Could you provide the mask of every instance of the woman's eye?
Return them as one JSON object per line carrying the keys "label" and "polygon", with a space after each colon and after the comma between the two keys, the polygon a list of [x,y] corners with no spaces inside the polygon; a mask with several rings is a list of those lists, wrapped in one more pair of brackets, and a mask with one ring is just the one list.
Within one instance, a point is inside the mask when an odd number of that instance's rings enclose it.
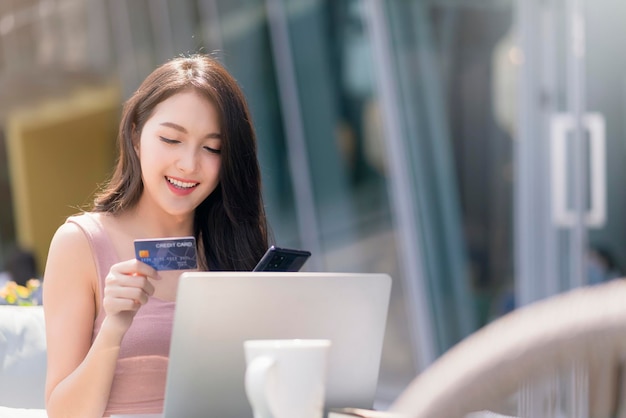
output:
{"label": "woman's eye", "polygon": [[173,140],[165,137],[159,136],[160,140],[167,144],[175,144],[180,142],[181,141]]}
{"label": "woman's eye", "polygon": [[219,149],[214,148],[206,146],[203,148],[205,149],[211,153],[216,154],[221,154],[221,150]]}

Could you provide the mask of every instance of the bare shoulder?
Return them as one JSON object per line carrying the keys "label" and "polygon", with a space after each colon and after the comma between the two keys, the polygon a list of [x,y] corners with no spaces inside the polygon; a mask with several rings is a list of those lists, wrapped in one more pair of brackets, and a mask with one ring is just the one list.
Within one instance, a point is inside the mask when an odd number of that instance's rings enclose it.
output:
{"label": "bare shoulder", "polygon": [[49,250],[49,257],[70,257],[74,260],[78,254],[90,254],[91,250],[89,242],[84,232],[76,223],[67,222],[59,226],[52,239]]}
{"label": "bare shoulder", "polygon": [[59,226],[53,237],[49,249],[44,276],[44,285],[50,285],[54,283],[72,284],[70,286],[79,288],[83,285],[93,288],[96,272],[91,246],[87,237],[83,231],[77,224],[71,222],[67,222]]}

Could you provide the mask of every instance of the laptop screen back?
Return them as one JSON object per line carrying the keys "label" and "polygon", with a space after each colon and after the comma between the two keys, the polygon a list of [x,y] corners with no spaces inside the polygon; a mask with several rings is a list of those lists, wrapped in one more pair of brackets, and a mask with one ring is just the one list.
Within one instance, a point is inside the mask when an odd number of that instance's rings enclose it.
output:
{"label": "laptop screen back", "polygon": [[377,385],[392,279],[385,274],[335,273],[194,272],[182,274],[179,283],[168,370],[164,412],[165,418],[183,417],[252,418],[252,411],[246,398],[244,386],[245,364],[243,341],[250,339],[330,339],[332,343],[327,371],[326,408],[345,407],[372,408]]}

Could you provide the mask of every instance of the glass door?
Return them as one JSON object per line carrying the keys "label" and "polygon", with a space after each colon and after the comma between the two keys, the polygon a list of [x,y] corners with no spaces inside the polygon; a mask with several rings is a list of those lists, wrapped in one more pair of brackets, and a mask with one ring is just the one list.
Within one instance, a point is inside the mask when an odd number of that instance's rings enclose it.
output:
{"label": "glass door", "polygon": [[[517,140],[516,201],[516,301],[519,306],[580,286],[599,284],[622,276],[625,257],[624,218],[625,202],[623,188],[618,182],[624,177],[626,127],[623,122],[626,103],[626,67],[618,58],[624,48],[619,36],[625,31],[622,23],[626,14],[626,4],[618,0],[589,1],[577,0],[524,1],[516,4],[520,57],[517,103],[520,126]],[[525,416],[588,416],[588,387],[579,383],[587,381],[587,371],[577,366],[561,374],[549,377],[551,387],[560,389],[547,403],[546,391],[539,390],[537,385],[523,389],[524,409],[520,413]]]}
{"label": "glass door", "polygon": [[423,0],[382,2],[372,0],[365,2],[369,5],[370,37],[375,47],[376,77],[385,123],[385,141],[389,155],[394,201],[394,214],[398,223],[399,251],[406,277],[405,290],[412,324],[418,336],[415,357],[423,368],[461,339],[498,316],[510,310],[514,287],[513,264],[513,149],[517,126],[513,105],[515,100],[509,50],[513,42],[514,1],[460,1]]}
{"label": "glass door", "polygon": [[519,69],[518,99],[520,128],[517,144],[516,201],[516,272],[517,280],[516,305],[520,306],[583,284],[588,282],[586,270],[589,227],[598,228],[605,224],[604,144],[604,118],[602,114],[589,111],[585,101],[585,52],[584,9],[578,0],[518,1],[518,36],[521,58]]}
{"label": "glass door", "polygon": [[623,48],[618,40],[622,27],[620,23],[626,14],[626,3],[607,0],[600,3],[577,0],[554,0],[550,1],[518,1],[517,6],[518,38],[522,63],[519,67],[518,99],[520,128],[517,144],[516,200],[517,292],[520,305],[581,285],[600,283],[620,276],[624,268],[626,244],[623,239],[625,202],[619,181],[624,175],[625,142],[626,128],[622,122],[625,108],[626,66],[616,60]]}

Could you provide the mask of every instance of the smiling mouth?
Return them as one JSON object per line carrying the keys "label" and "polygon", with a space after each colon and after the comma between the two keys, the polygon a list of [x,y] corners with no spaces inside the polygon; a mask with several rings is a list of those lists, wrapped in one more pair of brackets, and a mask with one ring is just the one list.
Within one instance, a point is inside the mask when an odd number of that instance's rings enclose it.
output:
{"label": "smiling mouth", "polygon": [[190,189],[195,187],[199,185],[199,183],[191,182],[185,182],[174,179],[166,176],[166,180],[171,184],[176,187],[180,189]]}

